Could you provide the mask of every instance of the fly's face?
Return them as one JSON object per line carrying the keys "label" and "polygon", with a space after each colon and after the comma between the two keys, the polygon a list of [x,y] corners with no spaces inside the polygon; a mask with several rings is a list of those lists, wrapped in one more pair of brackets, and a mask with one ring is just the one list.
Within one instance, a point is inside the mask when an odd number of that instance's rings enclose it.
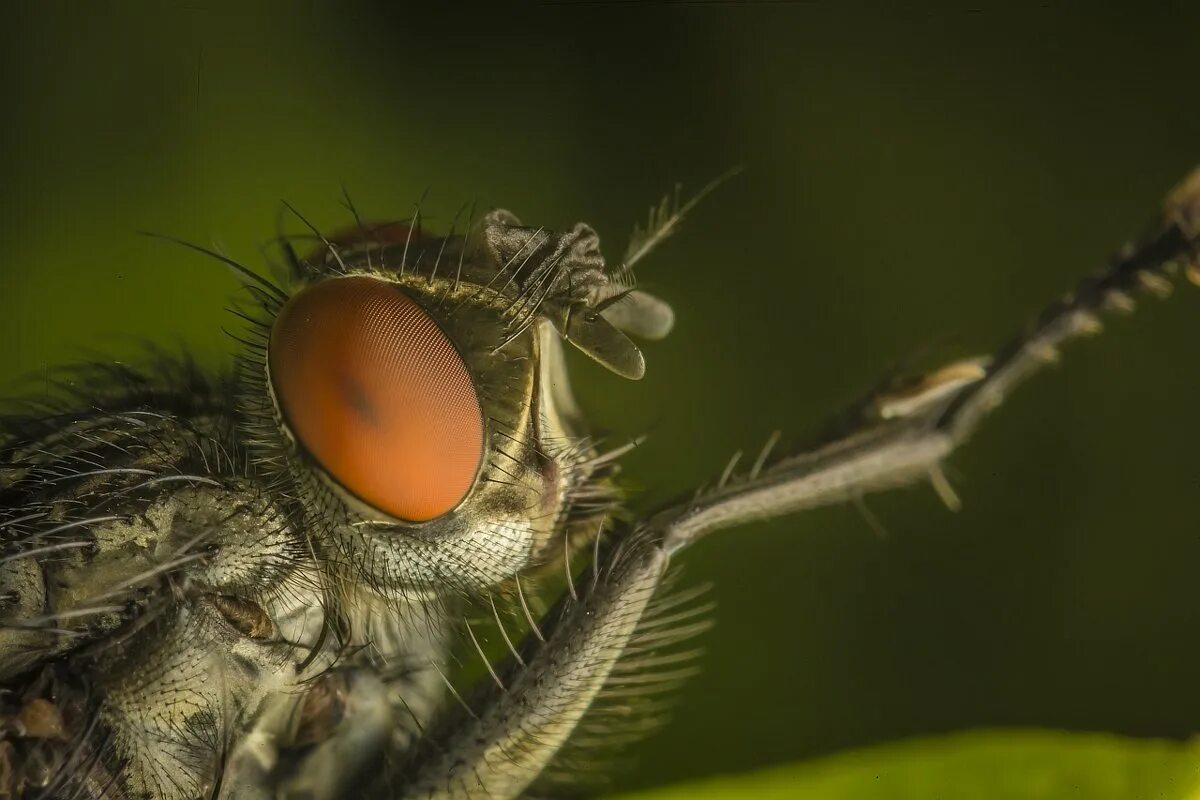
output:
{"label": "fly's face", "polygon": [[[236,375],[210,380],[181,363],[152,378],[99,367],[79,410],[72,404],[5,421],[0,457],[0,681],[12,681],[18,702],[0,705],[0,724],[32,702],[50,703],[62,716],[63,742],[21,736],[15,757],[22,769],[9,787],[116,786],[132,797],[190,798],[221,790],[236,796],[257,780],[258,740],[270,739],[282,753],[263,781],[279,782],[313,739],[305,730],[335,727],[350,694],[383,677],[387,728],[372,745],[399,749],[434,714],[443,686],[436,666],[452,648],[458,595],[486,593],[569,548],[593,540],[615,502],[612,454],[599,455],[588,437],[565,376],[564,340],[627,378],[642,376],[642,353],[619,329],[662,335],[670,325],[670,310],[649,296],[628,289],[601,257],[596,233],[582,224],[563,234],[523,227],[510,213],[488,214],[464,236],[426,237],[417,225],[360,226],[304,259],[284,245],[290,271],[285,289],[234,264],[252,297],[236,311],[251,324]],[[0,762],[11,748],[0,730]],[[390,718],[395,705],[411,718]]]}
{"label": "fly's face", "polygon": [[563,235],[523,227],[510,213],[499,211],[487,215],[466,237],[427,238],[416,225],[361,226],[354,234],[330,241],[310,259],[290,258],[294,285],[290,293],[256,290],[258,342],[244,364],[248,389],[243,403],[260,461],[275,468],[280,486],[291,487],[316,544],[331,561],[386,594],[490,586],[541,560],[605,507],[605,490],[567,383],[561,343],[565,338],[624,376],[637,379],[645,369],[639,349],[610,321],[637,329],[626,306],[641,305],[658,313],[658,336],[669,326],[669,310],[644,294],[627,291],[601,257],[597,235],[584,224]]}

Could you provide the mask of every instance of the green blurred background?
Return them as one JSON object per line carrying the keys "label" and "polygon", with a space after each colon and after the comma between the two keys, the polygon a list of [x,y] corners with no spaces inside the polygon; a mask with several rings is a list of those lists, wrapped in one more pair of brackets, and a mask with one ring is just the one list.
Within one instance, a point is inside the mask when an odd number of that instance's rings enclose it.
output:
{"label": "green blurred background", "polygon": [[[648,377],[628,384],[580,360],[575,379],[584,404],[606,431],[651,437],[627,462],[642,507],[713,477],[736,448],[755,449],[774,428],[802,435],[889,370],[990,349],[1141,227],[1173,181],[1200,160],[1200,104],[1196,104],[1200,6],[1132,4],[1125,10],[878,9],[830,3],[541,4],[483,12],[466,5],[435,11],[379,2],[222,5],[198,0],[187,5],[7,2],[0,36],[5,114],[0,153],[0,330],[3,394],[38,390],[41,370],[92,352],[131,356],[139,339],[185,344],[215,364],[229,357],[223,306],[235,282],[215,264],[134,232],[147,229],[213,245],[256,265],[285,197],[324,228],[343,224],[342,185],[368,217],[402,217],[427,189],[426,211],[446,223],[463,201],[508,207],[532,224],[593,223],[615,259],[633,222],[676,180],[694,188],[735,163],[746,172],[703,204],[680,234],[639,269],[643,284],[674,302],[680,322],[670,340],[647,347]],[[1183,291],[1068,352],[1064,365],[1026,387],[951,465],[965,509],[949,514],[927,486],[869,500],[883,537],[850,505],[707,540],[685,559],[690,581],[713,581],[719,606],[702,676],[688,686],[673,725],[637,749],[641,763],[619,785],[641,786],[796,759],[911,735],[1014,724],[1181,738],[1200,728],[1197,489],[1200,485],[1199,291]]]}

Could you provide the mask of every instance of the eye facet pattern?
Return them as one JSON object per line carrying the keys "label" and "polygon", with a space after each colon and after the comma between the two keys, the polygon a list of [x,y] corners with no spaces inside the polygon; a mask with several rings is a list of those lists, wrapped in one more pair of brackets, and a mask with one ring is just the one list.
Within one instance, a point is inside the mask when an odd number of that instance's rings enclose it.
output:
{"label": "eye facet pattern", "polygon": [[476,389],[462,357],[434,320],[393,283],[365,276],[326,279],[297,293],[284,305],[273,325],[268,352],[269,378],[284,421],[297,442],[335,482],[368,505],[404,521],[423,522],[447,513],[462,500],[474,483],[483,455],[483,417]]}

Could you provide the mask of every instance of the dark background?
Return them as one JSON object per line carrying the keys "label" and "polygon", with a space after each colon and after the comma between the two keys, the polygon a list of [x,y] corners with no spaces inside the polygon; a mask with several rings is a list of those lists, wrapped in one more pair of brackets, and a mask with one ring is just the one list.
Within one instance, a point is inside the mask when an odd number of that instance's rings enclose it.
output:
{"label": "dark background", "polygon": [[[578,360],[575,380],[585,406],[605,430],[651,437],[627,462],[643,506],[715,476],[736,448],[756,449],[774,427],[801,435],[899,364],[925,365],[991,348],[1143,226],[1170,185],[1200,160],[1197,52],[1200,5],[1129,4],[1127,10],[875,9],[831,3],[542,4],[481,13],[466,5],[437,13],[386,3],[179,5],[6,2],[0,30],[4,116],[0,145],[0,332],[4,394],[38,390],[40,370],[92,351],[130,356],[139,338],[186,344],[216,364],[233,350],[220,330],[234,281],[214,264],[134,232],[148,229],[214,245],[257,265],[284,197],[325,228],[348,221],[338,203],[343,183],[368,217],[403,217],[427,188],[426,212],[446,222],[463,201],[506,206],[536,226],[592,222],[616,259],[632,224],[676,180],[694,189],[735,163],[746,172],[703,204],[680,235],[638,269],[644,284],[674,303],[680,321],[670,340],[647,347],[648,377],[633,385]],[[888,533],[881,538],[853,505],[722,534],[685,557],[690,581],[715,581],[719,608],[702,677],[690,683],[673,726],[640,747],[641,766],[620,785],[643,785],[799,758],[908,735],[984,726],[1029,725],[1180,737],[1200,727],[1200,616],[1197,612],[1200,291],[1183,290],[1068,352],[1064,364],[1025,388],[950,465],[966,508],[949,514],[926,485],[868,501]]]}

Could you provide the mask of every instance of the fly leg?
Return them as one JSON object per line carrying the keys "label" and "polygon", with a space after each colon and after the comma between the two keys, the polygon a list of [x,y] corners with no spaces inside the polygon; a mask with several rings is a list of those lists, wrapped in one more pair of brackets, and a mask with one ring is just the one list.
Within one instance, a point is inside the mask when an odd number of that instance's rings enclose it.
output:
{"label": "fly leg", "polygon": [[[520,796],[548,765],[617,670],[620,657],[647,622],[648,610],[673,555],[709,532],[851,498],[939,473],[941,463],[1018,383],[1051,359],[1063,342],[1097,329],[1099,312],[1129,306],[1134,289],[1164,293],[1178,270],[1192,275],[1200,234],[1200,174],[1199,170],[1170,196],[1162,224],[1140,243],[1119,255],[1107,270],[1086,281],[1042,315],[1031,330],[1006,345],[992,358],[955,363],[908,385],[880,393],[854,411],[848,430],[815,448],[769,460],[764,453],[743,476],[724,475],[716,488],[664,509],[613,537],[598,553],[591,577],[572,580],[569,592],[511,656],[458,712],[441,720],[416,747],[386,790],[390,796],[426,800],[506,799]],[[647,685],[660,676],[646,675]]]}
{"label": "fly leg", "polygon": [[[370,770],[378,770],[393,734],[394,717],[387,684],[370,669],[350,669],[328,673],[310,687],[298,702],[277,703],[237,745],[224,771],[223,785],[216,796],[249,800],[275,798],[304,798],[308,800],[332,800],[356,795],[355,787],[365,781]],[[281,776],[280,741],[294,749],[297,745],[312,744],[302,757],[293,760],[287,773]]]}
{"label": "fly leg", "polygon": [[992,357],[954,363],[899,388],[882,391],[848,414],[840,432],[814,448],[769,459],[766,451],[745,474],[734,476],[729,469],[714,489],[656,514],[648,526],[664,532],[667,550],[676,550],[713,530],[860,497],[864,494],[929,478],[951,504],[955,500],[940,471],[943,461],[970,437],[985,415],[999,406],[1017,385],[1047,364],[1057,361],[1060,346],[1073,339],[1100,331],[1102,312],[1133,310],[1133,293],[1169,294],[1179,273],[1200,285],[1200,172],[1197,168],[1167,198],[1161,224],[1136,245],[1125,248],[1107,268],[1081,282],[1076,289],[1046,309],[1029,330],[1011,340]]}
{"label": "fly leg", "polygon": [[591,573],[572,581],[570,590],[493,675],[458,712],[432,729],[409,757],[388,793],[394,797],[451,800],[516,798],[521,795],[551,761],[605,685],[645,615],[670,559],[654,536],[640,533],[616,540],[600,556]]}

